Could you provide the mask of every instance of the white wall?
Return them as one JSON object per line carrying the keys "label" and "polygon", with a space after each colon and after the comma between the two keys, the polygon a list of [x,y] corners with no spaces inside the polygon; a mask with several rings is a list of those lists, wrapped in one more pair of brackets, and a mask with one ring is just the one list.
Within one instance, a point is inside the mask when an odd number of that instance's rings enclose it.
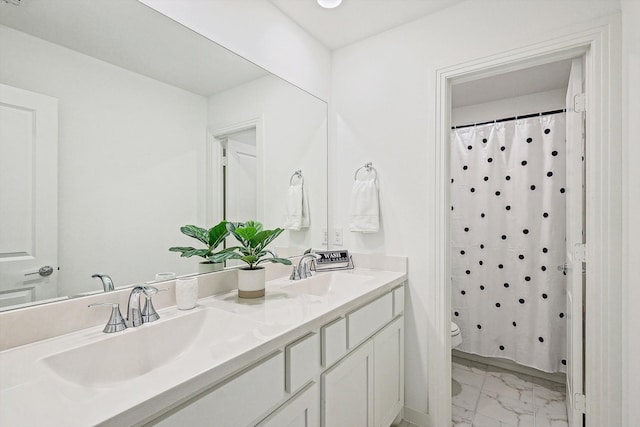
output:
{"label": "white wall", "polygon": [[345,246],[351,250],[409,255],[409,286],[406,322],[406,405],[409,409],[408,414],[418,420],[432,423],[428,416],[429,347],[443,345],[428,339],[434,335],[429,309],[430,301],[436,298],[434,282],[434,203],[437,194],[434,182],[436,161],[433,129],[435,125],[435,71],[439,68],[484,57],[570,33],[587,26],[576,24],[619,12],[616,2],[590,1],[566,1],[544,2],[489,0],[485,1],[467,1],[446,10],[335,51],[333,58],[330,146],[330,162],[335,178],[331,183],[333,224],[347,228],[350,187],[344,183],[351,182],[353,172],[366,161],[372,161],[378,172],[380,185],[381,231],[373,235],[362,235],[345,232]]}
{"label": "white wall", "polygon": [[292,173],[300,168],[309,195],[310,227],[299,231],[286,231],[274,244],[279,247],[316,248],[322,247],[322,229],[327,227],[327,107],[325,103],[275,76],[268,76],[212,96],[209,101],[209,131],[215,134],[217,129],[259,117],[263,123],[262,145],[258,153],[259,161],[267,167],[268,173],[259,171],[258,184],[262,206],[258,206],[259,218],[267,228],[283,227],[287,191]]}
{"label": "white wall", "polygon": [[125,70],[76,52],[0,25],[0,48],[3,58],[0,76],[1,83],[59,98],[59,282],[62,295],[101,289],[100,283],[90,275],[94,273],[111,274],[117,286],[154,279],[154,274],[161,271],[192,272],[196,270],[196,261],[181,259],[166,249],[181,242],[179,226],[199,220],[199,196],[205,191],[198,176],[205,146],[207,102],[205,98]]}
{"label": "white wall", "polygon": [[144,3],[271,72],[327,101],[330,93],[331,53],[319,42],[292,21],[271,3],[266,0],[217,1],[203,0],[139,0]]}
{"label": "white wall", "polygon": [[623,299],[624,303],[623,322],[624,327],[623,334],[623,425],[631,427],[640,423],[640,381],[640,362],[640,334],[637,329],[640,324],[640,311],[637,306],[640,302],[640,281],[636,266],[640,257],[640,119],[640,2],[633,0],[624,0],[620,3],[622,7],[623,43],[623,106],[623,193],[624,197],[623,214],[624,239],[623,256]]}

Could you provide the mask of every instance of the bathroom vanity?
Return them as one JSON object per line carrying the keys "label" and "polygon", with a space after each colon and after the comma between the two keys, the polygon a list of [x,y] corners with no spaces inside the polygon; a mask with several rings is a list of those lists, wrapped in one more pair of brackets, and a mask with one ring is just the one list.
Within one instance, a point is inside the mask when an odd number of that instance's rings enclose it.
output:
{"label": "bathroom vanity", "polygon": [[282,277],[268,281],[266,298],[255,300],[240,300],[235,289],[199,299],[196,309],[184,311],[171,307],[158,310],[161,320],[113,334],[102,333],[102,326],[85,329],[0,352],[0,425],[26,426],[147,425],[170,426],[199,425],[230,426],[363,426],[388,427],[400,413],[404,402],[404,283],[406,279],[406,259],[398,258],[402,267],[394,271],[359,268],[348,271],[317,273],[311,278],[295,281]]}

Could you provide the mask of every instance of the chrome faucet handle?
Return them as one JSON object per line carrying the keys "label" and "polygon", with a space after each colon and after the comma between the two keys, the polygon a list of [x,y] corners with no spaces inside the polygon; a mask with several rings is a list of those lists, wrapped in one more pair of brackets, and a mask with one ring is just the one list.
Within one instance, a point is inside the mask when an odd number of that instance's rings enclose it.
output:
{"label": "chrome faucet handle", "polygon": [[291,280],[300,280],[300,276],[299,269],[295,266],[293,266],[293,270],[289,278]]}
{"label": "chrome faucet handle", "polygon": [[143,292],[145,296],[145,297],[150,298],[156,294],[161,291],[166,291],[168,288],[159,289],[154,286],[148,286],[148,285],[142,287]]}
{"label": "chrome faucet handle", "polygon": [[142,289],[146,300],[144,307],[142,311],[142,323],[149,323],[158,320],[160,317],[153,306],[152,297],[159,292],[168,290],[168,288],[159,289],[155,287],[151,286],[146,286]]}
{"label": "chrome faucet handle", "polygon": [[127,326],[123,317],[121,314],[118,303],[95,303],[88,305],[88,307],[103,306],[112,306],[112,311],[109,319],[103,330],[104,333],[112,333],[121,331],[127,328]]}

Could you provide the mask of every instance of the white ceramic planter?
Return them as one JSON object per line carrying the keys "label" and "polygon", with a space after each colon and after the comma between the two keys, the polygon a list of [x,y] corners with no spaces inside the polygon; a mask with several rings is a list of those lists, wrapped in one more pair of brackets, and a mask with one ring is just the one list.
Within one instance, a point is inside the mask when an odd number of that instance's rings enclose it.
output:
{"label": "white ceramic planter", "polygon": [[265,296],[265,271],[264,267],[260,267],[255,269],[242,268],[238,269],[238,296],[241,298],[257,298]]}
{"label": "white ceramic planter", "polygon": [[224,269],[224,263],[201,262],[200,262],[198,265],[198,271],[200,274],[221,271]]}

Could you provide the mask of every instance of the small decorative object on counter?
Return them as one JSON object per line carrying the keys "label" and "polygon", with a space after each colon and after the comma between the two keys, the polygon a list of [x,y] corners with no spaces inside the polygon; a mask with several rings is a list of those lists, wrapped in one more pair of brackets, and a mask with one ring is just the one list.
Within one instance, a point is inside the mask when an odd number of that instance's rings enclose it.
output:
{"label": "small decorative object on counter", "polygon": [[284,231],[281,227],[271,230],[263,230],[262,223],[255,221],[249,221],[245,223],[227,223],[228,231],[240,242],[241,246],[229,247],[210,257],[212,261],[222,262],[228,259],[237,259],[245,262],[249,266],[238,270],[238,297],[243,298],[257,298],[265,296],[265,276],[264,267],[257,266],[261,263],[266,262],[280,263],[286,265],[292,265],[291,261],[286,258],[280,258],[273,252],[265,248]]}
{"label": "small decorative object on counter", "polygon": [[208,230],[194,225],[185,225],[179,229],[183,234],[196,239],[206,245],[206,248],[197,249],[193,247],[171,247],[168,251],[180,252],[182,257],[200,256],[205,260],[199,263],[199,273],[205,273],[223,270],[224,266],[223,261],[215,261],[211,259],[211,255],[217,255],[214,251],[229,235],[227,228],[227,221],[222,220],[220,223]]}
{"label": "small decorative object on counter", "polygon": [[187,278],[178,278],[175,285],[176,297],[176,304],[178,309],[183,310],[188,310],[193,308],[196,306],[198,297],[198,286],[197,277],[189,277]]}
{"label": "small decorative object on counter", "polygon": [[319,271],[349,270],[354,269],[353,259],[348,250],[333,250],[329,251],[316,251],[317,258],[313,261],[312,270]]}
{"label": "small decorative object on counter", "polygon": [[155,281],[165,281],[173,279],[176,277],[176,273],[172,272],[162,272],[160,273],[156,273],[155,277]]}

